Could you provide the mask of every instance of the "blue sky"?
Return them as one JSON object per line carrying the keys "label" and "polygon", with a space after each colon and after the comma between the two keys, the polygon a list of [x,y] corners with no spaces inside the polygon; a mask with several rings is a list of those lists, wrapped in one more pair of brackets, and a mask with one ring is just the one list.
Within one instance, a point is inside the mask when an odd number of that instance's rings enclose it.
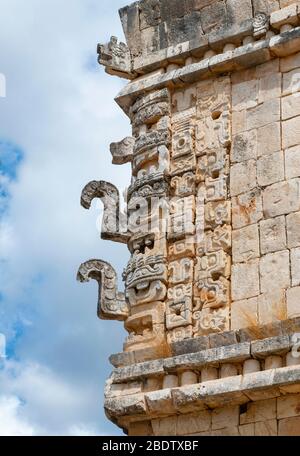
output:
{"label": "blue sky", "polygon": [[109,144],[131,134],[129,121],[112,99],[126,82],[107,75],[97,64],[96,46],[98,42],[106,42],[112,34],[124,39],[117,11],[128,2],[119,0],[26,0],[2,0],[0,24],[0,73],[6,77],[6,98],[0,98],[0,332],[7,338],[7,358],[0,361],[0,435],[113,435],[121,432],[105,418],[103,411],[103,395],[104,383],[111,370],[108,360],[109,354],[121,351],[125,333],[120,322],[99,321],[96,316],[97,283],[83,285],[76,282],[76,271],[81,262],[96,257],[110,261],[120,274],[128,259],[127,249],[122,245],[100,240],[98,229],[101,204],[96,202],[89,212],[82,209],[79,203],[81,190],[89,180],[100,179],[117,183],[121,189],[128,185],[130,177],[130,166],[115,167],[111,163]]}

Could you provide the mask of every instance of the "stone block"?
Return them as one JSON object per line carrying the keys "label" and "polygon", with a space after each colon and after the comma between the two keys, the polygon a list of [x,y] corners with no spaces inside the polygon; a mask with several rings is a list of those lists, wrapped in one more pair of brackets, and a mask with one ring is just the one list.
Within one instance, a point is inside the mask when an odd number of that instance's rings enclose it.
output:
{"label": "stone block", "polygon": [[256,159],[258,146],[257,130],[253,129],[255,130],[246,131],[238,134],[234,136],[232,145],[231,156],[231,161],[234,163],[241,163],[239,162],[247,161],[252,159]]}
{"label": "stone block", "polygon": [[233,165],[231,169],[230,190],[231,196],[235,196],[253,189],[256,187],[256,164],[255,160],[249,160]]}
{"label": "stone block", "polygon": [[[285,167],[286,179],[291,179],[300,176],[300,146],[295,146],[293,147],[285,150]],[[299,101],[298,99],[299,103],[300,105],[300,99]]]}
{"label": "stone block", "polygon": [[175,436],[177,432],[177,416],[173,416],[171,417],[156,419],[152,420],[152,424],[153,432],[155,436]]}
{"label": "stone block", "polygon": [[260,105],[247,111],[246,118],[246,129],[250,130],[254,128],[259,128],[271,123],[276,122],[280,120],[280,99],[271,99]]}
{"label": "stone block", "polygon": [[287,245],[286,234],[286,230],[285,217],[283,216],[272,219],[265,220],[260,222],[260,244],[261,254],[265,254],[274,252],[286,249]]}
{"label": "stone block", "polygon": [[274,11],[271,15],[270,19],[270,23],[272,27],[279,30],[282,25],[287,24],[296,25],[298,21],[298,17],[297,15],[298,11],[296,2],[294,3],[276,11]]}
{"label": "stone block", "polygon": [[263,422],[269,420],[276,419],[276,398],[272,398],[274,399],[265,400],[254,402],[250,402],[247,406],[247,412],[240,414],[240,424],[243,425],[258,422]]}
{"label": "stone block", "polygon": [[210,348],[215,348],[223,346],[234,345],[238,343],[237,336],[235,331],[225,331],[221,333],[210,334],[208,338],[209,342]]}
{"label": "stone block", "polygon": [[253,359],[249,359],[245,361],[244,360],[243,369],[243,375],[252,374],[250,373],[260,372],[261,368],[261,365],[259,360]]}
{"label": "stone block", "polygon": [[284,156],[282,151],[279,151],[272,154],[264,155],[258,159],[257,164],[257,181],[260,186],[265,186],[270,185],[276,182],[282,181],[284,178]]}
{"label": "stone block", "polygon": [[280,71],[284,73],[289,72],[294,69],[296,68],[300,68],[300,52],[297,53],[280,59]]}
{"label": "stone block", "polygon": [[[281,289],[276,289],[276,277],[269,287],[272,291],[268,291],[259,296],[258,301],[258,305],[259,325],[266,325],[277,321],[281,321],[285,319],[287,315],[287,308],[285,296],[285,291]],[[264,283],[267,287],[267,279],[265,279]],[[281,273],[278,270],[277,273]]]}
{"label": "stone block", "polygon": [[230,426],[225,428],[217,430],[213,430],[210,435],[213,436],[220,437],[239,436],[239,430],[238,426]]}
{"label": "stone block", "polygon": [[263,359],[270,355],[284,354],[288,352],[290,348],[290,340],[288,335],[284,335],[282,336],[272,337],[261,340],[258,340],[251,342],[251,352],[252,356],[259,359]]}
{"label": "stone block", "polygon": [[232,257],[234,263],[242,262],[246,262],[259,257],[259,238],[258,225],[254,224],[248,226],[232,232]]}
{"label": "stone block", "polygon": [[277,73],[273,72],[275,73],[268,74],[264,77],[262,77],[259,81],[259,94],[258,101],[259,103],[263,103],[269,100],[276,99],[274,98],[279,98],[281,95],[282,77],[281,73]]}
{"label": "stone block", "polygon": [[295,117],[300,115],[300,93],[293,93],[293,94],[282,98],[282,119],[285,120]]}
{"label": "stone block", "polygon": [[173,342],[171,345],[172,354],[176,356],[176,355],[180,355],[188,353],[193,353],[208,349],[210,346],[209,338],[205,336],[201,337],[199,337],[191,339],[187,339],[176,342]]}
{"label": "stone block", "polygon": [[[290,395],[278,397],[277,400],[277,418],[279,419],[292,417],[296,416],[300,416],[300,394],[288,394]],[[299,429],[299,435],[300,433],[300,427]]]}
{"label": "stone block", "polygon": [[270,218],[275,217],[279,215],[288,214],[291,212],[295,212],[300,210],[300,179],[292,179],[287,181],[276,183],[266,188],[263,192],[263,207],[264,213],[266,218]]}
{"label": "stone block", "polygon": [[237,367],[235,364],[225,363],[221,365],[220,370],[220,378],[224,378],[231,377],[238,375],[238,372]]}
{"label": "stone block", "polygon": [[173,405],[172,398],[171,389],[164,389],[156,391],[146,393],[144,397],[149,411],[155,414],[161,413],[161,410],[164,410],[165,413],[172,413],[173,411]]}
{"label": "stone block", "polygon": [[249,80],[242,80],[237,83],[233,83],[232,88],[232,107],[233,111],[242,111],[257,106],[258,102],[259,88],[259,81],[256,79],[251,79]]}
{"label": "stone block", "polygon": [[229,423],[234,426],[239,424],[239,407],[237,406],[227,406],[229,407],[220,408],[213,410],[212,415],[212,430],[215,430],[225,428]]}
{"label": "stone block", "polygon": [[274,369],[280,368],[283,367],[283,359],[281,356],[277,355],[270,355],[272,356],[268,356],[265,360],[265,367],[264,365],[265,370]]}
{"label": "stone block", "polygon": [[240,425],[239,428],[239,432],[240,436],[254,436],[254,423],[250,423],[252,424]]}
{"label": "stone block", "polygon": [[263,217],[263,212],[262,195],[260,189],[254,189],[254,190],[232,198],[232,218],[233,228],[236,229],[255,223],[259,222]]}
{"label": "stone block", "polygon": [[143,421],[139,422],[129,423],[128,436],[151,436],[153,435],[153,431],[151,423],[151,421]]}
{"label": "stone block", "polygon": [[300,144],[300,117],[298,116],[282,122],[282,145],[284,149]]}
{"label": "stone block", "polygon": [[190,385],[198,383],[198,377],[196,373],[192,371],[186,371],[181,374],[180,383],[181,386]]}
{"label": "stone block", "polygon": [[294,248],[296,249],[291,249],[291,267],[292,285],[293,287],[298,286],[300,285],[300,248]]}
{"label": "stone block", "polygon": [[232,296],[233,300],[237,301],[257,296],[259,295],[259,270],[258,260],[253,260],[246,264],[237,264],[232,266]]}
{"label": "stone block", "polygon": [[290,274],[289,251],[287,250],[282,251],[266,255],[260,259],[260,268],[261,290],[262,293],[268,293],[270,289],[282,289],[290,287]]}
{"label": "stone block", "polygon": [[204,367],[201,371],[201,382],[205,382],[215,380],[219,378],[219,376],[218,369],[214,367]]}
{"label": "stone block", "polygon": [[271,419],[273,420],[269,420],[261,422],[254,423],[254,435],[257,436],[277,436],[277,420],[275,419]]}
{"label": "stone block", "polygon": [[291,214],[286,217],[287,231],[287,236],[288,248],[292,248],[300,246],[300,212],[296,212]]}
{"label": "stone block", "polygon": [[287,290],[286,294],[287,298],[287,318],[294,318],[300,316],[300,287],[295,287]]}
{"label": "stone block", "polygon": [[257,298],[246,299],[241,301],[236,301],[232,303],[231,308],[231,328],[232,330],[250,327],[257,326],[258,324],[258,307]]}
{"label": "stone block", "polygon": [[262,127],[257,130],[257,155],[260,156],[264,155],[271,154],[280,150],[281,148],[281,129],[280,122],[275,122]]}
{"label": "stone block", "polygon": [[300,417],[295,417],[291,418],[286,418],[278,421],[278,435],[281,436],[299,436],[300,434]]}
{"label": "stone block", "polygon": [[178,415],[177,428],[180,433],[179,435],[188,435],[206,431],[210,430],[211,426],[211,411],[202,411],[194,414],[190,414]]}
{"label": "stone block", "polygon": [[[290,95],[294,96],[296,101],[297,99],[299,104],[299,93],[298,93],[300,89],[300,68],[298,68],[283,74],[283,82],[282,93],[283,97]],[[285,98],[282,98],[282,102],[284,102]]]}

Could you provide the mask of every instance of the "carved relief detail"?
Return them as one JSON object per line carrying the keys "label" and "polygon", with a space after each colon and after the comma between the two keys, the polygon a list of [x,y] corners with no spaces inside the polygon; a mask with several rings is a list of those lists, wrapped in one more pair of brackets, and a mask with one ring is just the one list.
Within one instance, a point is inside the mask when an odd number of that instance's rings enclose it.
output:
{"label": "carved relief detail", "polygon": [[97,281],[99,285],[98,312],[99,318],[113,320],[124,320],[128,317],[129,311],[128,305],[125,299],[124,293],[117,292],[117,275],[113,267],[108,263],[101,260],[90,260],[80,266],[77,276],[77,280],[81,282],[88,282],[91,278]]}
{"label": "carved relief detail", "polygon": [[253,29],[254,37],[259,38],[263,37],[268,31],[270,26],[270,20],[269,16],[262,12],[258,12],[260,13],[257,13],[253,20]]}
{"label": "carved relief detail", "polygon": [[133,151],[135,143],[135,139],[132,137],[127,137],[122,140],[122,141],[114,143],[111,143],[110,147],[110,151],[113,158],[112,163],[117,165],[121,165],[132,161],[133,155]]}
{"label": "carved relief detail", "polygon": [[101,236],[104,239],[112,240],[118,242],[127,243],[129,238],[129,234],[127,231],[127,219],[126,214],[124,214],[120,211],[119,190],[113,185],[104,181],[92,181],[82,190],[81,200],[81,204],[85,209],[89,209],[94,198],[100,198],[104,206],[103,219],[102,223]]}
{"label": "carved relief detail", "polygon": [[130,50],[126,44],[122,42],[119,43],[116,37],[112,36],[108,44],[98,44],[97,52],[98,54],[98,63],[106,67],[106,72],[110,74],[115,75],[129,79],[132,79],[134,76],[132,69]]}

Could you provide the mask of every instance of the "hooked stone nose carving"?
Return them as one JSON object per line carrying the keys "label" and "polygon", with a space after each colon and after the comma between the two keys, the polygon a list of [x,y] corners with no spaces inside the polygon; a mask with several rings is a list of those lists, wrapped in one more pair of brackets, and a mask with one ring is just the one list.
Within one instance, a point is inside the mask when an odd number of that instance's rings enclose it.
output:
{"label": "hooked stone nose carving", "polygon": [[124,293],[118,292],[117,287],[117,274],[113,267],[107,262],[101,260],[93,259],[81,264],[77,276],[77,280],[81,282],[87,282],[93,279],[97,281],[99,285],[98,306],[98,310],[97,312],[100,319],[125,321],[129,314],[129,310],[126,302]]}
{"label": "hooked stone nose carving", "polygon": [[111,183],[103,181],[92,181],[86,185],[82,192],[81,199],[81,205],[86,209],[90,209],[91,203],[96,198],[100,198],[104,206],[103,218],[101,232],[101,238],[107,240],[123,243],[127,243],[129,239],[129,235],[127,232],[127,226],[126,215],[120,212],[120,198],[118,189]]}

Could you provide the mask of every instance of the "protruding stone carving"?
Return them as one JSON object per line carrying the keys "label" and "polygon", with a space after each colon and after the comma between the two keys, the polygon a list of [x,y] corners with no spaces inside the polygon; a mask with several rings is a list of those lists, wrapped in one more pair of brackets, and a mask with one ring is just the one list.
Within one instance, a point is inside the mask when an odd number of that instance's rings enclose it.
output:
{"label": "protruding stone carving", "polygon": [[194,326],[194,330],[196,335],[201,335],[208,334],[214,332],[221,332],[226,330],[226,324],[228,320],[228,313],[227,309],[220,309],[212,311],[208,310],[200,312],[194,312],[193,314]]}
{"label": "protruding stone carving", "polygon": [[230,301],[230,292],[229,281],[222,277],[218,278],[220,279],[215,280],[212,278],[208,278],[200,279],[196,284],[195,295],[200,297],[196,299],[197,305],[197,309],[199,310],[207,308],[217,308],[226,306]]}
{"label": "protruding stone carving", "polygon": [[223,275],[224,277],[228,277],[230,273],[230,256],[225,253],[225,252],[221,250],[216,252],[211,253],[207,253],[207,255],[200,258],[197,261],[195,269],[195,279],[199,280],[210,277],[214,277],[217,275]]}
{"label": "protruding stone carving", "polygon": [[185,285],[177,285],[176,287],[168,289],[168,297],[166,315],[166,324],[168,330],[176,328],[190,325],[192,322],[192,283]]}
{"label": "protruding stone carving", "polygon": [[192,282],[193,278],[193,269],[194,263],[192,262],[194,261],[189,258],[184,258],[170,263],[169,266],[169,278],[170,284],[176,284],[188,282]]}
{"label": "protruding stone carving", "polygon": [[165,298],[166,294],[167,271],[165,255],[159,254],[149,255],[135,252],[123,274],[123,278],[126,284],[127,295],[130,303],[133,306],[150,302],[161,301]]}
{"label": "protruding stone carving", "polygon": [[269,16],[262,12],[258,12],[254,18],[253,23],[253,27],[254,37],[259,38],[260,38],[265,35],[268,31],[269,30],[270,22]]}
{"label": "protruding stone carving", "polygon": [[130,113],[133,122],[133,126],[136,128],[144,124],[149,125],[157,123],[161,117],[166,116],[170,114],[170,98],[168,89],[164,89],[145,96],[138,100],[132,107]]}
{"label": "protruding stone carving", "polygon": [[77,280],[81,282],[88,282],[91,278],[97,281],[99,285],[98,313],[99,318],[103,319],[124,321],[128,316],[129,310],[124,293],[117,292],[117,275],[113,267],[108,263],[104,261],[94,259],[82,264],[79,269],[77,276]]}
{"label": "protruding stone carving", "polygon": [[193,172],[190,172],[186,173],[182,176],[176,176],[172,178],[171,182],[171,186],[174,190],[175,196],[185,197],[188,196],[192,195],[195,193],[196,179],[195,175]]}
{"label": "protruding stone carving", "polygon": [[100,198],[104,206],[104,210],[101,234],[101,238],[123,243],[128,243],[129,235],[127,232],[127,224],[125,215],[120,212],[119,190],[113,185],[104,181],[92,181],[82,190],[81,200],[81,204],[85,209],[89,209],[94,198]]}
{"label": "protruding stone carving", "polygon": [[108,74],[114,75],[128,79],[132,79],[134,76],[132,69],[130,50],[126,44],[122,42],[119,43],[116,37],[112,36],[108,44],[98,44],[97,50],[98,54],[98,61],[101,65],[105,66],[105,69]]}
{"label": "protruding stone carving", "polygon": [[112,155],[113,158],[112,163],[117,165],[121,165],[132,161],[133,156],[133,152],[135,143],[135,139],[132,137],[127,137],[122,140],[122,141],[114,143],[111,143],[110,147],[110,151]]}

